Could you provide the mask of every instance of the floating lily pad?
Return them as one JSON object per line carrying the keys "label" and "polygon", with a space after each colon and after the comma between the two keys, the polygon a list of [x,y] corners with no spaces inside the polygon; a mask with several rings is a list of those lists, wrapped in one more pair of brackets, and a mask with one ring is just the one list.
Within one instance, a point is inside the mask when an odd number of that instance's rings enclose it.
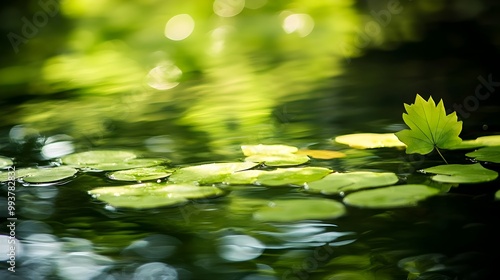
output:
{"label": "floating lily pad", "polygon": [[327,195],[344,193],[342,192],[357,190],[365,188],[385,186],[395,184],[399,180],[395,173],[389,172],[378,173],[372,172],[352,172],[348,173],[332,173],[320,180],[312,182],[307,184],[305,189],[311,192],[322,193]]}
{"label": "floating lily pad", "polygon": [[23,168],[15,170],[15,178],[9,178],[13,174],[6,171],[1,173],[0,174],[0,181],[5,181],[22,178],[25,182],[32,183],[47,183],[54,182],[69,178],[75,175],[78,171],[73,168],[65,166],[59,166],[61,167],[45,168]]}
{"label": "floating lily pad", "polygon": [[289,154],[297,152],[298,150],[296,147],[284,145],[264,145],[260,144],[258,145],[245,145],[241,146],[242,151],[245,156],[260,155],[272,155]]}
{"label": "floating lily pad", "polygon": [[241,171],[230,174],[229,176],[224,179],[224,183],[229,184],[253,184],[257,182],[258,178],[259,175],[269,171],[257,170],[244,170],[246,171]]}
{"label": "floating lily pad", "polygon": [[336,201],[327,199],[292,199],[290,200],[277,200],[270,202],[265,206],[257,210],[253,215],[254,220],[269,222],[288,222],[312,219],[331,219],[339,217],[345,214],[346,210],[344,205]]}
{"label": "floating lily pad", "polygon": [[332,170],[326,168],[318,167],[305,167],[303,168],[284,168],[271,171],[266,171],[262,173],[257,176],[257,184],[265,185],[270,186],[279,186],[292,184],[295,185],[302,185],[308,182],[316,181],[322,178],[328,174],[332,172]]}
{"label": "floating lily pad", "polygon": [[132,152],[128,151],[102,150],[86,151],[65,156],[60,160],[65,164],[73,167],[95,171],[112,171],[154,166],[165,163],[165,160],[144,158],[140,159],[136,159],[137,155]]}
{"label": "floating lily pad", "polygon": [[295,153],[301,155],[306,155],[316,159],[328,159],[341,158],[346,156],[346,154],[341,152],[328,150],[315,150],[303,149],[305,150],[300,150]]}
{"label": "floating lily pad", "polygon": [[19,168],[21,169],[16,169],[13,171],[0,171],[0,181],[3,182],[19,179],[24,177],[35,172],[37,172],[38,168]]}
{"label": "floating lily pad", "polygon": [[474,158],[477,160],[481,161],[485,161],[497,163],[500,163],[500,146],[493,146],[489,147],[484,147],[473,152],[467,153],[466,156]]}
{"label": "floating lily pad", "polygon": [[142,181],[153,180],[157,179],[164,178],[172,174],[173,170],[167,168],[163,166],[155,166],[153,167],[145,167],[126,170],[117,171],[113,172],[107,174],[107,177],[113,180],[124,181]]}
{"label": "floating lily pad", "polygon": [[227,163],[215,163],[199,165],[182,168],[177,170],[169,177],[169,181],[176,183],[188,183],[209,184],[214,183],[225,182],[226,177],[235,172],[252,168],[258,165],[257,163],[249,162],[231,162]]}
{"label": "floating lily pad", "polygon": [[245,160],[246,161],[258,163],[264,163],[268,166],[290,166],[299,165],[305,163],[309,161],[309,157],[305,155],[291,154],[283,154],[281,155],[254,155],[246,157]]}
{"label": "floating lily pad", "polygon": [[491,181],[497,178],[498,174],[497,172],[487,169],[483,167],[478,163],[474,164],[454,164],[442,165],[424,169],[423,168],[423,172],[435,174],[432,178],[435,181],[449,183],[475,183],[486,182]]}
{"label": "floating lily pad", "polygon": [[0,168],[6,168],[4,167],[12,166],[13,164],[12,160],[11,159],[6,157],[0,156]]}
{"label": "floating lily pad", "polygon": [[134,208],[153,208],[165,206],[171,206],[181,204],[186,202],[190,199],[207,198],[222,195],[224,192],[220,189],[215,187],[209,186],[179,185],[168,185],[152,183],[147,183],[143,184],[139,184],[114,187],[102,187],[94,189],[88,192],[94,197],[115,207]]}
{"label": "floating lily pad", "polygon": [[500,190],[499,190],[495,192],[495,200],[500,200]]}
{"label": "floating lily pad", "polygon": [[335,138],[335,141],[338,143],[344,144],[354,148],[363,149],[373,148],[390,147],[405,147],[406,145],[398,139],[398,137],[393,133],[360,133],[356,134],[341,135]]}
{"label": "floating lily pad", "polygon": [[491,136],[486,136],[478,137],[475,141],[485,146],[500,146],[500,135],[489,135]]}
{"label": "floating lily pad", "polygon": [[472,140],[464,140],[459,144],[449,148],[451,150],[472,149],[484,146],[484,145],[479,142],[478,143],[476,139]]}
{"label": "floating lily pad", "polygon": [[349,194],[343,199],[343,202],[349,205],[360,207],[373,208],[384,208],[403,207],[414,206],[420,201],[434,195],[438,194],[440,190],[424,185],[411,184],[409,185],[401,185],[361,191]]}

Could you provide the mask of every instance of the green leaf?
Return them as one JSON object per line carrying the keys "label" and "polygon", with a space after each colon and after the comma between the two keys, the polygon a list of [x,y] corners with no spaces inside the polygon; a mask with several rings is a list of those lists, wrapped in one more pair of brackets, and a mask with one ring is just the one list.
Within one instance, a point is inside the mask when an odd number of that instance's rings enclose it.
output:
{"label": "green leaf", "polygon": [[273,155],[288,154],[292,154],[298,151],[296,147],[284,145],[266,145],[260,144],[258,145],[242,145],[241,147],[242,151],[245,156],[260,155]]}
{"label": "green leaf", "polygon": [[258,165],[257,163],[249,162],[230,162],[228,163],[215,163],[192,166],[182,168],[177,170],[169,177],[169,181],[176,183],[190,183],[205,184],[218,183],[225,182],[226,177],[230,175],[235,172],[252,168]]}
{"label": "green leaf", "polygon": [[437,189],[424,185],[408,184],[410,185],[401,185],[361,191],[349,194],[343,199],[346,204],[359,207],[374,208],[384,208],[403,207],[414,206],[420,201],[427,198],[427,197],[435,195],[439,193]]}
{"label": "green leaf", "polygon": [[270,202],[265,206],[257,210],[253,215],[254,220],[269,222],[287,222],[311,219],[331,219],[339,217],[345,214],[346,212],[344,205],[334,200],[324,199],[318,198],[320,199],[301,199],[277,200]]}
{"label": "green leaf", "polygon": [[136,208],[144,209],[147,208],[153,208],[165,206],[171,206],[185,203],[190,199],[208,198],[222,195],[225,192],[218,188],[210,186],[181,185],[177,184],[166,184],[145,183],[140,184],[112,187],[101,187],[88,191],[90,195],[115,207]]}
{"label": "green leaf", "polygon": [[385,186],[397,183],[399,179],[394,173],[390,172],[379,173],[371,172],[352,172],[348,173],[332,173],[320,180],[309,183],[306,185],[305,189],[309,192],[326,194],[327,195],[344,193],[342,192],[357,190],[365,188]]}
{"label": "green leaf", "polygon": [[245,158],[245,161],[253,162],[258,163],[263,163],[269,166],[292,166],[299,165],[305,163],[309,161],[309,157],[305,155],[290,154],[274,155],[262,155],[256,154],[258,155],[253,155]]}
{"label": "green leaf", "polygon": [[352,134],[342,135],[335,138],[335,142],[343,144],[348,145],[353,148],[360,149],[380,148],[385,147],[405,147],[406,145],[399,140],[394,133],[358,133],[356,134]]}
{"label": "green leaf", "polygon": [[489,147],[485,147],[472,152],[466,154],[466,156],[474,158],[477,160],[481,161],[485,161],[497,163],[500,163],[500,146],[493,146]]}
{"label": "green leaf", "polygon": [[161,159],[154,159],[142,158],[138,159],[136,154],[129,151],[107,150],[96,150],[92,151],[82,152],[65,156],[61,159],[62,163],[74,167],[94,171],[110,171],[123,170],[144,167],[148,167],[162,164],[168,161]]}
{"label": "green leaf", "polygon": [[440,182],[451,183],[475,183],[486,182],[494,180],[497,178],[498,174],[497,172],[487,169],[483,167],[478,163],[474,164],[456,164],[442,165],[424,169],[422,171],[427,173],[438,174],[432,177],[432,180]]}
{"label": "green leaf", "polygon": [[410,129],[397,132],[396,135],[401,141],[407,145],[406,153],[410,154],[414,153],[423,154],[429,154],[435,147],[445,149],[451,148],[460,144],[462,140],[459,136],[462,129],[462,122],[457,120],[456,112],[447,115],[442,100],[436,105],[431,96],[427,102],[418,93],[413,105],[404,104],[407,113],[403,113],[403,119]]}
{"label": "green leaf", "polygon": [[[45,168],[24,168],[15,170],[15,179],[22,178],[24,182],[33,183],[49,183],[58,181],[69,178],[75,175],[78,171],[73,168],[65,166],[59,166],[61,167]],[[6,181],[14,179],[12,178],[8,178],[9,172],[2,172],[0,175],[0,181]]]}
{"label": "green leaf", "polygon": [[500,190],[499,190],[495,192],[495,200],[500,200]]}
{"label": "green leaf", "polygon": [[173,170],[167,168],[163,166],[155,166],[153,167],[145,167],[137,168],[126,170],[117,171],[106,174],[107,177],[113,180],[122,181],[142,181],[153,180],[157,179],[164,178],[172,174]]}
{"label": "green leaf", "polygon": [[0,168],[4,168],[10,166],[14,165],[13,164],[12,160],[9,158],[2,156],[0,156]]}
{"label": "green leaf", "polygon": [[259,184],[269,186],[280,186],[293,184],[294,185],[304,185],[305,183],[315,181],[320,179],[333,171],[327,168],[317,167],[305,167],[303,168],[282,168],[271,171],[264,171],[258,175],[256,183]]}

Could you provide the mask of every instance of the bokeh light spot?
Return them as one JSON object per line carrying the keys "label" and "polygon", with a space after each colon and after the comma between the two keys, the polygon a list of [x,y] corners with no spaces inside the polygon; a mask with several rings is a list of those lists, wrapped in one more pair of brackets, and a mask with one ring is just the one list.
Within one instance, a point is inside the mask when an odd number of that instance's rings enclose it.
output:
{"label": "bokeh light spot", "polygon": [[245,0],[215,0],[213,6],[214,13],[222,17],[232,17],[237,15],[242,11],[245,6]]}
{"label": "bokeh light spot", "polygon": [[284,20],[282,26],[285,32],[289,34],[293,33],[297,33],[300,37],[304,37],[310,34],[314,27],[314,21],[312,17],[307,14],[289,14]]}
{"label": "bokeh light spot", "polygon": [[165,36],[169,39],[176,41],[180,41],[185,39],[191,35],[195,27],[195,23],[193,19],[190,15],[186,14],[180,14],[171,18],[166,24],[164,32]]}

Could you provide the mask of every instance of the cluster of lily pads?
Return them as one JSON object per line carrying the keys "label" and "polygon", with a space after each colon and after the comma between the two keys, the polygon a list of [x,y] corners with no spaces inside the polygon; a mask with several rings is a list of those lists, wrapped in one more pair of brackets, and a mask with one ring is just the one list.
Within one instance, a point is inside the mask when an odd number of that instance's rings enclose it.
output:
{"label": "cluster of lily pads", "polygon": [[[115,208],[130,208],[143,209],[170,206],[179,206],[193,200],[221,197],[230,193],[233,186],[291,187],[303,192],[313,194],[309,197],[290,199],[275,199],[257,203],[253,218],[262,221],[285,221],[309,219],[327,219],[339,217],[346,213],[345,205],[368,208],[381,208],[404,207],[415,205],[420,201],[443,191],[437,187],[423,184],[401,184],[397,174],[390,172],[372,172],[366,171],[336,172],[330,168],[310,166],[310,158],[323,159],[343,158],[349,155],[338,151],[322,150],[300,150],[295,147],[284,145],[247,145],[241,147],[245,161],[202,164],[177,168],[169,167],[169,160],[153,158],[138,158],[137,154],[130,151],[100,150],[88,151],[67,155],[58,160],[56,166],[41,168],[30,167],[17,169],[15,173],[15,179],[28,184],[36,185],[64,183],[84,172],[102,172],[110,180],[123,182],[123,185],[97,187],[89,191],[90,196]],[[422,173],[434,174],[431,179],[437,182],[459,184],[488,182],[497,179],[497,172],[482,167],[480,163],[441,165],[424,169]],[[360,149],[387,147],[405,147],[394,134],[365,134],[344,135],[334,138],[336,142]],[[472,144],[485,147],[467,154],[477,160],[495,159],[495,154],[487,151],[498,149],[500,145],[500,136],[488,136],[464,142],[460,148],[470,148]],[[13,162],[8,158],[0,157],[0,168],[12,166]],[[0,173],[0,182],[10,180],[7,170]],[[498,200],[500,191],[495,194]]]}

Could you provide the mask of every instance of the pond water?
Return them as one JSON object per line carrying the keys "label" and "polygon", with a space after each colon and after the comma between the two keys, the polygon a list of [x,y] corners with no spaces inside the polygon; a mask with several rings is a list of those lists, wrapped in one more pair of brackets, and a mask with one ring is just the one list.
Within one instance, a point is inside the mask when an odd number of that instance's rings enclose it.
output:
{"label": "pond water", "polygon": [[[314,158],[292,167],[323,167],[335,172],[394,172],[398,181],[386,185],[426,184],[441,193],[402,207],[361,207],[342,202],[346,193],[325,194],[310,192],[302,184],[242,184],[208,183],[223,190],[220,194],[163,207],[115,207],[88,193],[99,187],[110,188],[134,183],[110,179],[109,171],[81,170],[55,182],[30,182],[26,179],[4,181],[0,188],[0,216],[5,217],[0,228],[0,279],[302,279],[352,280],[359,279],[495,279],[499,273],[496,258],[500,249],[498,222],[500,217],[499,178],[488,182],[451,185],[437,182],[418,170],[444,164],[438,153],[408,156],[403,148],[356,149],[334,141],[337,136],[353,133],[394,133],[406,128],[402,119],[403,103],[412,104],[416,94],[443,100],[449,112],[454,111],[463,122],[462,139],[500,134],[500,98],[497,92],[499,35],[491,21],[495,1],[480,1],[476,5],[455,1],[451,7],[427,1],[417,4],[399,3],[401,9],[391,10],[387,3],[293,1],[294,5],[247,0],[178,7],[168,1],[144,1],[140,4],[114,3],[110,0],[91,8],[84,1],[66,2],[44,9],[48,23],[38,27],[41,31],[0,64],[3,117],[0,124],[0,155],[14,162],[0,166],[5,173],[10,168],[51,167],[63,164],[65,155],[94,150],[122,150],[158,160],[169,170],[209,163],[242,162],[245,158],[240,145],[275,144],[295,146],[301,149],[343,152],[344,157]],[[320,203],[323,198],[344,204],[346,212],[337,217],[292,219],[293,213],[283,212],[283,221],[268,221],[259,217],[259,211],[284,201],[311,200]],[[475,149],[442,151],[449,163],[468,164],[476,161],[464,155]],[[1,30],[18,32],[24,23],[11,14]],[[28,8],[4,4],[20,17],[38,12],[36,3]],[[369,34],[370,20],[381,17],[389,21],[379,25],[381,36]],[[480,161],[485,168],[500,172],[498,163]],[[175,29],[177,22],[187,28],[196,23],[193,33]],[[15,273],[12,261],[11,240],[15,241]],[[259,165],[253,169],[268,171],[276,167]],[[9,210],[9,200],[15,195],[15,209]],[[165,175],[158,179],[161,185],[170,180]],[[366,46],[361,44],[363,38],[371,38]]]}

